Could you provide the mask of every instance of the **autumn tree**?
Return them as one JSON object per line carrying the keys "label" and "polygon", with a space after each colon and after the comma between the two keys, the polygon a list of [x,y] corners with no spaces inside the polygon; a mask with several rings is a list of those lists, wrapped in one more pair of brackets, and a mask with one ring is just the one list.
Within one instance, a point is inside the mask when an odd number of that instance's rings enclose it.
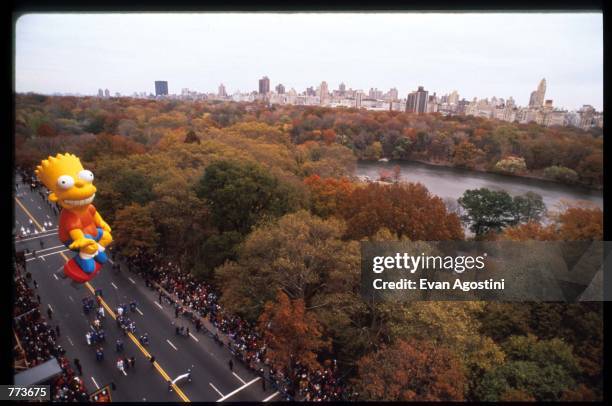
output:
{"label": "autumn tree", "polygon": [[540,222],[530,221],[523,224],[518,224],[514,226],[505,228],[499,237],[500,240],[521,241],[531,240],[548,241],[556,240],[557,236],[553,225],[544,226]]}
{"label": "autumn tree", "polygon": [[399,340],[394,345],[381,347],[378,351],[364,356],[358,363],[358,372],[354,382],[356,390],[361,398],[365,400],[398,401],[457,401],[464,400],[464,394],[466,383],[461,364],[451,351],[443,347],[437,346],[430,341],[408,340]]}
{"label": "autumn tree", "polygon": [[475,383],[487,372],[503,364],[505,356],[500,346],[489,337],[481,333],[481,318],[486,303],[473,301],[465,302],[424,301],[422,302],[412,302],[405,305],[400,309],[396,309],[388,322],[388,333],[392,341],[407,338],[432,342],[436,345],[447,348],[455,354],[460,361],[468,381],[465,394],[472,395]]}
{"label": "autumn tree", "polygon": [[96,207],[105,214],[108,222],[112,224],[116,211],[132,203],[136,203],[142,206],[146,205],[156,197],[153,191],[154,185],[162,180],[165,174],[165,166],[169,165],[168,161],[159,156],[154,159],[144,154],[134,154],[123,157],[115,158],[108,156],[99,156],[92,162],[86,166],[94,172],[96,179]]}
{"label": "autumn tree", "polygon": [[355,185],[346,178],[322,178],[317,175],[312,175],[304,179],[304,182],[307,186],[310,192],[311,206],[311,212],[322,217],[327,217],[331,215],[339,216],[341,203],[349,196]]}
{"label": "autumn tree", "polygon": [[331,272],[349,272],[350,268],[357,267],[358,255],[354,247],[348,250],[348,244],[342,241],[343,225],[336,219],[323,220],[305,211],[299,211],[280,218],[277,223],[266,224],[255,229],[246,239],[240,248],[237,261],[228,263],[216,269],[217,279],[223,290],[222,301],[227,307],[252,320],[257,318],[265,302],[273,299],[277,290],[281,289],[293,299],[304,299],[308,305],[313,295],[327,286]]}
{"label": "autumn tree", "polygon": [[480,158],[483,154],[482,150],[478,149],[475,145],[471,143],[466,141],[461,143],[455,147],[453,157],[453,164],[458,167],[471,168],[475,168]]}
{"label": "autumn tree", "polygon": [[101,133],[96,135],[94,140],[83,145],[80,156],[83,160],[90,161],[94,160],[99,156],[107,156],[120,157],[135,154],[141,154],[145,152],[145,149],[143,145],[121,135],[114,135],[106,133]]}
{"label": "autumn tree", "polygon": [[320,367],[317,357],[318,351],[329,347],[328,342],[322,338],[322,331],[315,317],[306,311],[303,298],[292,300],[283,292],[279,289],[274,302],[267,302],[258,322],[259,329],[263,332],[263,338],[267,346],[266,355],[275,367],[287,372],[291,378],[295,377],[294,367],[296,362],[313,369]]}
{"label": "autumn tree", "polygon": [[57,135],[56,131],[55,130],[50,124],[45,122],[40,125],[37,130],[37,135],[40,137],[53,137]]}
{"label": "autumn tree", "polygon": [[445,204],[441,198],[431,195],[427,189],[421,184],[415,183],[406,183],[387,185],[381,185],[374,182],[355,189],[342,206],[341,213],[347,223],[347,236],[356,239],[373,235],[381,228],[385,227],[400,237],[406,237],[412,240],[451,240],[463,238],[463,231],[459,219],[456,214],[447,212]]}
{"label": "autumn tree", "polygon": [[502,173],[513,174],[520,174],[525,173],[527,169],[524,158],[520,157],[512,156],[508,156],[495,163],[494,170]]}
{"label": "autumn tree", "polygon": [[579,174],[580,179],[586,184],[592,186],[598,186],[602,185],[603,177],[603,155],[601,150],[592,153],[582,160],[576,169]]}
{"label": "autumn tree", "polygon": [[557,232],[561,240],[603,240],[603,213],[601,209],[595,208],[569,207],[566,211],[558,215],[557,220],[559,224]]}
{"label": "autumn tree", "polygon": [[215,231],[210,221],[210,215],[204,202],[196,196],[191,179],[182,175],[180,171],[175,168],[168,168],[166,177],[153,187],[154,198],[149,205],[154,220],[163,245],[164,255],[174,262],[181,264],[183,269],[191,269],[193,274],[200,274],[211,269],[208,262],[199,255],[202,245]]}
{"label": "autumn tree", "polygon": [[122,254],[128,257],[135,257],[141,253],[148,255],[152,254],[157,250],[159,237],[148,207],[133,203],[117,211],[116,216],[112,225],[113,229],[114,243],[118,248]]}

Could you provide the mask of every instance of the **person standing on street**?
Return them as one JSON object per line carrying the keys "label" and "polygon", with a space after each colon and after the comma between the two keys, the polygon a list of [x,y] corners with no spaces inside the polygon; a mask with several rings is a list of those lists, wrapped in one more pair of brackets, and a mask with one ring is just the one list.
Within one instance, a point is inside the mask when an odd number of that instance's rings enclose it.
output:
{"label": "person standing on street", "polygon": [[78,358],[75,358],[74,361],[75,366],[80,376],[82,376],[82,367]]}
{"label": "person standing on street", "polygon": [[49,320],[52,320],[52,316],[53,312],[49,306],[47,309],[47,312]]}
{"label": "person standing on street", "polygon": [[149,360],[150,360],[151,365],[154,366],[155,360],[155,356],[151,355]]}
{"label": "person standing on street", "polygon": [[228,363],[230,371],[234,372],[233,371],[233,362],[231,358]]}
{"label": "person standing on street", "polygon": [[60,326],[58,325],[57,324],[55,328],[57,336],[58,337],[60,337],[61,333],[60,335]]}

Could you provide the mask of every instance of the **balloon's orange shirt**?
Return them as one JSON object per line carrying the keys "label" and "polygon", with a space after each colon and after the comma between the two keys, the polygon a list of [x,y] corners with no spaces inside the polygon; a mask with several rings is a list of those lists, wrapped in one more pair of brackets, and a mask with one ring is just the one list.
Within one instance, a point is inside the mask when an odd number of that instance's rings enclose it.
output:
{"label": "balloon's orange shirt", "polygon": [[98,232],[94,221],[94,217],[96,210],[94,206],[90,204],[85,210],[79,212],[63,209],[60,216],[58,233],[59,235],[60,241],[65,242],[71,239],[69,232],[75,229],[80,229],[84,234],[88,234],[95,238]]}

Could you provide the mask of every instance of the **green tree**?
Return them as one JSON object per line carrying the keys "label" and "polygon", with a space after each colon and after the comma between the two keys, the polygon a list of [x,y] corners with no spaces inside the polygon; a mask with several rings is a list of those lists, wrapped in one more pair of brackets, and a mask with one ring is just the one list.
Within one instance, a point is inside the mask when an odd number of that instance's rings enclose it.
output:
{"label": "green tree", "polygon": [[512,224],[514,220],[514,206],[512,197],[506,191],[495,191],[485,188],[465,190],[462,197],[457,200],[467,213],[461,218],[470,225],[470,229],[478,238],[491,231],[499,231],[506,226]]}
{"label": "green tree", "polygon": [[551,179],[563,182],[564,183],[571,184],[575,183],[578,179],[578,174],[572,169],[566,167],[553,165],[553,166],[547,167],[544,171],[544,176]]}
{"label": "green tree", "polygon": [[256,223],[267,217],[277,217],[294,210],[297,205],[294,194],[289,186],[280,182],[265,169],[255,163],[221,160],[211,164],[207,167],[203,176],[195,187],[198,197],[205,199],[210,208],[213,220],[221,232],[230,231],[238,231],[243,234],[247,234]]}
{"label": "green tree", "polygon": [[[574,389],[576,385],[575,376],[579,371],[578,364],[570,346],[560,339],[540,340],[531,334],[526,336],[512,336],[503,346],[508,359],[506,363],[485,373],[475,392],[479,401],[497,401],[503,398],[507,400],[526,400],[530,398],[540,401],[557,401],[561,399],[565,391]],[[526,397],[521,399],[508,399],[510,390],[515,395],[521,395]]]}
{"label": "green tree", "polygon": [[546,211],[546,207],[543,201],[542,196],[534,192],[529,191],[524,194],[516,196],[513,199],[515,217],[514,224],[525,223],[532,221],[539,222]]}

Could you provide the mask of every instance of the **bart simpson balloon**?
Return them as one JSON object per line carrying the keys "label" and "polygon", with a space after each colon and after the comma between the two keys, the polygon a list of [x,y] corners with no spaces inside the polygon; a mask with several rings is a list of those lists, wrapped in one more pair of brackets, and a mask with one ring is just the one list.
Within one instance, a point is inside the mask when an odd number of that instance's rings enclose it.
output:
{"label": "bart simpson balloon", "polygon": [[64,270],[65,275],[78,283],[83,283],[92,279],[100,270],[107,259],[105,249],[112,242],[111,229],[91,203],[97,190],[93,184],[94,176],[92,172],[83,168],[79,158],[72,154],[67,153],[49,157],[39,164],[35,172],[38,178],[51,192],[48,197],[50,201],[58,203],[62,208],[60,216],[58,233],[61,241],[64,245],[76,253],[74,257],[64,265]]}

